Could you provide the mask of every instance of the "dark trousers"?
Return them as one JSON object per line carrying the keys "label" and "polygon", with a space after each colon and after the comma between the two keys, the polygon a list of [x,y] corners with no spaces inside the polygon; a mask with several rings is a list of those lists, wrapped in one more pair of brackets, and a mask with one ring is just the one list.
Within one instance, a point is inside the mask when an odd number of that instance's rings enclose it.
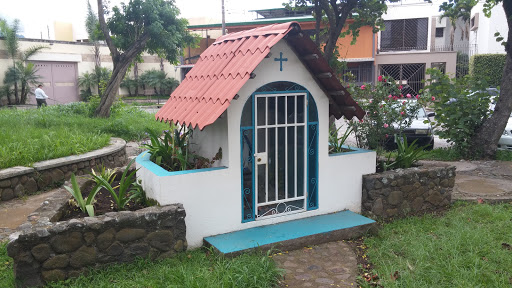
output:
{"label": "dark trousers", "polygon": [[46,99],[40,99],[36,98],[36,100],[38,108],[39,108],[44,105],[44,106],[48,106],[47,105]]}

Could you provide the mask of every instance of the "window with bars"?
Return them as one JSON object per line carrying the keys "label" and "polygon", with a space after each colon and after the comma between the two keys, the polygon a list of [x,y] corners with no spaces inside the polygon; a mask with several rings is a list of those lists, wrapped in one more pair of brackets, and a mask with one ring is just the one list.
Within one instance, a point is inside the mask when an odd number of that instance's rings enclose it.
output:
{"label": "window with bars", "polygon": [[366,63],[349,63],[349,67],[342,72],[344,82],[359,84],[372,82],[372,62]]}
{"label": "window with bars", "polygon": [[440,70],[443,74],[446,73],[446,62],[432,62],[431,65],[432,68],[435,68]]}
{"label": "window with bars", "polygon": [[418,63],[416,64],[391,64],[379,65],[379,69],[380,75],[392,77],[398,84],[402,86],[402,94],[405,95],[409,94],[413,95],[417,95],[424,87],[424,83],[421,82],[425,79],[425,73],[426,63]]}
{"label": "window with bars", "polygon": [[440,38],[444,36],[444,28],[436,28],[435,35],[436,38]]}
{"label": "window with bars", "polygon": [[381,36],[380,51],[386,52],[387,51],[398,51],[421,50],[427,50],[428,28],[428,18],[418,18],[414,19],[384,20],[385,30],[381,32]]}

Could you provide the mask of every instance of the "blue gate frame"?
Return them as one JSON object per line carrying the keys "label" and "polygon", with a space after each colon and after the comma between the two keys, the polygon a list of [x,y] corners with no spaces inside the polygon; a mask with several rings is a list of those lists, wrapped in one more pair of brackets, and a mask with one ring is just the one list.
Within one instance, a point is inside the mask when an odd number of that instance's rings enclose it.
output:
{"label": "blue gate frame", "polygon": [[[306,200],[307,210],[313,210],[318,209],[318,137],[319,130],[317,106],[313,98],[307,89],[297,84],[289,82],[275,82],[266,85],[260,88],[249,97],[242,110],[240,130],[241,164],[241,185],[242,223],[254,221],[256,211],[254,179],[255,164],[253,160],[255,132],[254,125],[255,121],[254,116],[255,95],[260,94],[307,93],[307,157],[306,162],[307,168],[307,202]],[[288,86],[286,89],[279,89],[279,91],[271,88],[274,86],[284,84]]]}

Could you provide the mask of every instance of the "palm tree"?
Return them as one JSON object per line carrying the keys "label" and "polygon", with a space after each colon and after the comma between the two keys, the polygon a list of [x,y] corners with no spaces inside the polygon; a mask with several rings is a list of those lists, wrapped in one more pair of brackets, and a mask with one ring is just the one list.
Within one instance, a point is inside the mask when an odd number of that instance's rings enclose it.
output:
{"label": "palm tree", "polygon": [[[6,48],[8,55],[12,60],[13,68],[15,65],[17,55],[19,51],[19,43],[17,35],[19,31],[19,20],[15,19],[12,25],[10,27],[5,20],[1,19],[0,22],[0,27],[1,31],[4,36],[4,44]],[[14,74],[14,82],[15,104],[19,103],[18,88],[16,78],[16,74]]]}
{"label": "palm tree", "polygon": [[30,90],[29,87],[34,86],[39,83],[38,80],[42,77],[37,74],[37,69],[33,63],[28,63],[26,66],[22,61],[17,61],[15,67],[9,67],[5,75],[4,82],[8,87],[17,82],[21,88],[20,95],[20,100],[18,104],[26,104],[27,96]]}
{"label": "palm tree", "polygon": [[121,83],[120,87],[127,88],[129,95],[130,96],[134,95],[131,92],[133,88],[134,90],[137,86],[138,88],[138,81],[134,79],[128,78],[130,77],[125,77]]}
{"label": "palm tree", "polygon": [[104,85],[105,87],[111,77],[112,71],[112,70],[108,68],[104,67],[95,67],[94,74],[95,79],[97,84],[99,94],[103,94],[102,90]]}
{"label": "palm tree", "polygon": [[[26,63],[30,57],[39,52],[40,50],[48,48],[47,46],[39,45],[33,46],[24,51],[20,51],[19,44],[19,39],[17,35],[19,31],[19,20],[15,19],[13,23],[10,27],[4,19],[0,19],[0,31],[4,36],[4,42],[9,56],[13,62],[13,66],[8,69],[7,73],[13,73],[9,75],[10,79],[7,83],[14,86],[15,104],[25,103],[28,92],[27,82],[21,81],[23,80],[18,78],[26,75],[18,75],[18,72],[29,72],[36,71],[33,67],[26,71],[27,65]],[[20,97],[19,84],[26,86],[22,87],[21,98]]]}
{"label": "palm tree", "polygon": [[87,101],[92,94],[92,89],[90,88],[96,85],[97,85],[95,74],[87,72],[82,74],[82,75],[78,77],[78,86],[84,88],[84,90],[83,91],[82,89],[80,94],[83,100]]}

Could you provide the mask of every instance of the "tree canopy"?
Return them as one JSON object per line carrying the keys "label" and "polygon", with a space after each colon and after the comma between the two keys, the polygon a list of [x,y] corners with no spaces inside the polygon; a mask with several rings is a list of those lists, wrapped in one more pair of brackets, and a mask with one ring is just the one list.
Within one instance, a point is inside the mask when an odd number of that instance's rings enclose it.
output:
{"label": "tree canopy", "polygon": [[133,60],[144,52],[157,55],[168,60],[171,64],[176,64],[178,59],[182,52],[182,48],[194,42],[194,38],[186,31],[187,21],[178,17],[179,11],[172,1],[162,0],[130,0],[128,4],[122,3],[120,7],[114,7],[108,22],[105,18],[104,4],[102,0],[97,0],[99,9],[98,14],[100,26],[110,51],[114,66],[112,75],[96,112],[97,116],[108,117],[110,113],[110,108],[126,72]]}
{"label": "tree canopy", "polygon": [[[352,36],[352,43],[355,43],[356,39],[359,35],[360,28],[364,26],[369,26],[373,28],[373,32],[375,33],[384,28],[382,16],[387,10],[386,2],[396,2],[397,0],[386,1],[380,0],[291,0],[289,5],[293,5],[296,9],[307,6],[314,6],[314,15],[316,19],[316,27],[315,40],[318,46],[325,43],[324,50],[324,57],[329,61],[332,66],[336,67],[338,55],[337,46],[337,41],[339,37],[345,37]],[[348,29],[343,31],[344,26]],[[348,19],[355,20],[347,22]]]}

